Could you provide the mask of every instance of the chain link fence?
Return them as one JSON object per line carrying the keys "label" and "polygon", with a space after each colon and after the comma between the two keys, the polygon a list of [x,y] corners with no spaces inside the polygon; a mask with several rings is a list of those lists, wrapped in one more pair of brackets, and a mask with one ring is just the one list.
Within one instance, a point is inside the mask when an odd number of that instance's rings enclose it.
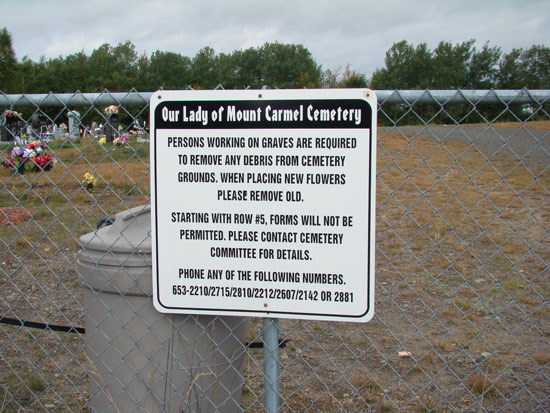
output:
{"label": "chain link fence", "polygon": [[[550,245],[550,91],[446,91],[378,91],[376,306],[374,319],[366,324],[280,320],[279,384],[281,411],[550,411],[549,279]],[[116,411],[108,402],[124,397],[147,406],[148,411],[264,411],[264,382],[261,319],[230,319],[183,316],[166,318],[171,335],[157,335],[157,342],[149,347],[141,344],[161,315],[145,319],[139,315],[152,304],[146,299],[131,303],[129,312],[122,309],[122,295],[137,296],[147,292],[137,281],[126,289],[114,286],[120,297],[109,303],[100,293],[86,298],[77,271],[81,236],[102,226],[117,230],[111,219],[122,210],[140,211],[149,201],[148,93],[108,93],[96,94],[0,95],[1,129],[0,216],[0,411],[91,411],[94,407],[90,400],[99,397],[107,401],[106,411]],[[85,347],[86,336],[108,327],[112,317],[125,326],[138,322],[143,335],[114,330],[112,339],[126,344],[126,351],[110,354],[110,340],[91,358]],[[181,376],[179,387],[165,389],[164,397],[126,391],[125,381],[135,384],[144,373],[149,379],[144,388],[153,390],[169,378]],[[122,373],[116,362],[144,356],[156,372],[145,371],[143,365]],[[108,310],[94,325],[85,324],[84,313],[98,303]],[[96,383],[99,370],[112,375],[111,391]],[[223,380],[228,374],[243,379],[237,386]],[[173,335],[182,328],[194,332],[186,337]],[[151,274],[146,260],[140,274]],[[127,256],[114,264],[129,265]],[[107,355],[112,361],[98,366]],[[230,351],[220,349],[231,341]]]}

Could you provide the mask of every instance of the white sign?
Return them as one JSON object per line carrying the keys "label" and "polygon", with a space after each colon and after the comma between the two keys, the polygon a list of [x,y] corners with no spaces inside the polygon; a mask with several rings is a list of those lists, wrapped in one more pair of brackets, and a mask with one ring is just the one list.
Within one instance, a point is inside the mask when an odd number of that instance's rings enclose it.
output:
{"label": "white sign", "polygon": [[375,204],[376,96],[367,89],[293,90],[158,91],[151,97],[151,181],[153,284],[154,305],[159,312],[366,322],[373,317],[374,309]]}

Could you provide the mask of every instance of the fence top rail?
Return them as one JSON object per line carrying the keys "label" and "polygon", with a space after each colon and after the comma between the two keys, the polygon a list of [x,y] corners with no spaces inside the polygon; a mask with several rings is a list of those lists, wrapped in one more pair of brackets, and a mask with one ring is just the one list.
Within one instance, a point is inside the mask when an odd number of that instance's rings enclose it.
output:
{"label": "fence top rail", "polygon": [[0,106],[46,106],[59,107],[90,106],[129,105],[146,105],[154,92],[139,92],[135,91],[125,92],[118,92],[112,93],[107,91],[99,93],[84,93],[77,91],[73,93],[58,93],[38,94],[0,94]]}
{"label": "fence top rail", "polygon": [[[530,90],[526,89],[516,90],[466,90],[454,89],[452,90],[375,90],[380,105],[396,105],[403,104],[407,105],[418,104],[471,104],[492,103],[515,104],[543,104],[550,103],[550,89]],[[146,105],[154,92],[139,92],[134,90],[129,92],[119,92],[83,93],[78,91],[74,93],[22,94],[4,94],[0,92],[0,106],[7,106],[11,107],[20,106],[49,106],[60,107],[65,106],[69,107],[94,105],[98,106],[119,105]]]}
{"label": "fence top rail", "polygon": [[413,104],[470,104],[491,103],[514,104],[527,104],[531,103],[538,104],[550,103],[550,90],[530,90],[526,89],[516,90],[466,90],[454,89],[452,90],[383,90],[375,91],[380,105]]}

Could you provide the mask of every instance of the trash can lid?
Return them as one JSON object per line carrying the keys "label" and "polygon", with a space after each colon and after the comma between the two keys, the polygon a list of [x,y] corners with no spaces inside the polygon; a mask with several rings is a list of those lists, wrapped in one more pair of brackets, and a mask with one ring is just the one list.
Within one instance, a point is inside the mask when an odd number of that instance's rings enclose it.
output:
{"label": "trash can lid", "polygon": [[113,224],[79,237],[79,243],[82,249],[79,259],[96,264],[121,266],[121,258],[124,262],[124,265],[135,266],[151,265],[151,226],[150,205],[143,205],[122,212],[116,215]]}

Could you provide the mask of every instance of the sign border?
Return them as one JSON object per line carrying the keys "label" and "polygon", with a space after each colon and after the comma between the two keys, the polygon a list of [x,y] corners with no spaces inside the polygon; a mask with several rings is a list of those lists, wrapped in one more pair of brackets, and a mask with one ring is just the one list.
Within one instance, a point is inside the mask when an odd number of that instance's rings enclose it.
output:
{"label": "sign border", "polygon": [[[154,201],[151,206],[152,227],[151,232],[153,253],[152,262],[153,300],[155,308],[161,312],[167,313],[229,316],[274,317],[310,320],[366,322],[372,319],[374,312],[375,264],[375,244],[374,240],[375,232],[376,159],[377,119],[377,102],[375,93],[368,89],[319,89],[309,90],[293,89],[287,90],[271,89],[269,90],[218,90],[157,91],[151,96],[150,105],[150,115],[151,175],[151,196]],[[244,101],[279,101],[298,100],[317,101],[340,100],[360,100],[358,96],[363,96],[362,100],[366,101],[371,109],[371,127],[369,131],[369,164],[368,183],[367,253],[366,266],[367,273],[366,310],[361,314],[356,315],[313,312],[282,311],[264,310],[181,307],[173,307],[165,305],[161,302],[160,291],[160,273],[157,207],[158,202],[157,183],[158,178],[157,163],[157,129],[155,125],[155,117],[157,106],[162,103],[175,100],[179,102],[208,101],[210,96],[219,102]],[[296,94],[302,96],[306,93],[313,95],[300,99],[289,99],[289,95]],[[261,128],[255,127],[259,129],[299,129],[291,127],[283,127]],[[173,99],[182,95],[186,95],[187,100]],[[339,95],[338,99],[330,98],[335,92]],[[349,98],[341,98],[342,94],[349,95]],[[205,129],[221,129],[214,126]]]}

